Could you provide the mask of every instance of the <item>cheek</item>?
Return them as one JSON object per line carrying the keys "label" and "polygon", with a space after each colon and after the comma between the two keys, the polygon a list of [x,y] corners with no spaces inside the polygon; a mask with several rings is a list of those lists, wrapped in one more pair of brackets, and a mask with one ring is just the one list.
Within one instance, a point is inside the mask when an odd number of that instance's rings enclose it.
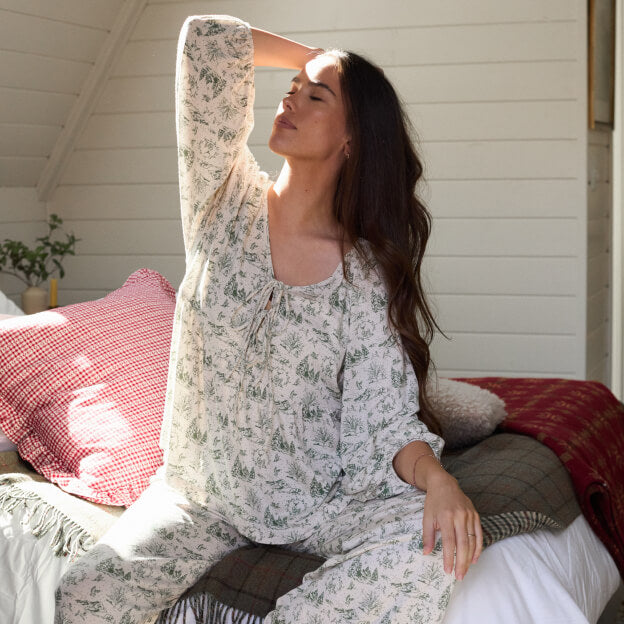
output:
{"label": "cheek", "polygon": [[345,123],[334,115],[320,115],[313,120],[313,129],[319,136],[323,136],[335,142],[342,140],[346,133],[346,127]]}

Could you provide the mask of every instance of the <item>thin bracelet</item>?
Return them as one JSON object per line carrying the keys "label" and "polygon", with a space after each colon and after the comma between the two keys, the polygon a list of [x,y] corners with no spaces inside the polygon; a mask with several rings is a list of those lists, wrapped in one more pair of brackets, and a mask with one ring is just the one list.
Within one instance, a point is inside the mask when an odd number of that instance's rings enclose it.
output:
{"label": "thin bracelet", "polygon": [[412,481],[411,485],[417,488],[415,476],[417,463],[424,457],[428,456],[433,458],[441,465],[436,455],[431,452],[427,452],[417,456],[414,462],[412,472]]}

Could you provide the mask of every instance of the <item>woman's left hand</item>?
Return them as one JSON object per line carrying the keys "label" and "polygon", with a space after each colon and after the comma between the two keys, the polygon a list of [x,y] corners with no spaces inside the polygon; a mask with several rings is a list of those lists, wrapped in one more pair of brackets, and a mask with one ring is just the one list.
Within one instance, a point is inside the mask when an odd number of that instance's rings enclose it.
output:
{"label": "woman's left hand", "polygon": [[463,493],[455,479],[445,471],[441,470],[430,477],[424,506],[423,529],[424,555],[431,553],[436,542],[436,531],[440,531],[442,539],[444,570],[450,574],[453,570],[454,561],[455,575],[458,580],[463,579],[470,565],[476,563],[482,551],[483,545],[483,535],[479,516],[469,498]]}

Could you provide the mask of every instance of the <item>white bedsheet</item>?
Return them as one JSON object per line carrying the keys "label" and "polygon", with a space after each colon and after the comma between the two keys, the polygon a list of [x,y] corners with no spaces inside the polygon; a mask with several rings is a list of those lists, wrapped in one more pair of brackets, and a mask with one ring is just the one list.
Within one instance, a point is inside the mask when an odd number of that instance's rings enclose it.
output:
{"label": "white bedsheet", "polygon": [[[443,624],[594,624],[620,582],[617,568],[603,545],[594,535],[582,515],[562,532],[541,531],[506,539],[486,549],[462,582],[457,584]],[[53,624],[53,591],[70,561],[54,556],[49,547],[49,538],[35,539],[21,523],[21,514],[0,513],[0,604],[0,624]],[[192,614],[187,612],[187,624],[196,624]]]}
{"label": "white bedsheet", "polygon": [[54,612],[54,592],[58,581],[69,563],[67,558],[56,557],[50,548],[51,534],[38,539],[31,534],[28,526],[24,526],[21,521],[24,513],[18,512],[11,514],[0,511],[0,580],[0,624],[52,624]]}
{"label": "white bedsheet", "polygon": [[619,584],[619,575],[615,564],[604,546],[595,535],[583,516],[579,516],[568,528],[559,532],[543,531],[511,537],[495,544],[483,552],[478,562],[455,588],[443,624],[595,624]]}

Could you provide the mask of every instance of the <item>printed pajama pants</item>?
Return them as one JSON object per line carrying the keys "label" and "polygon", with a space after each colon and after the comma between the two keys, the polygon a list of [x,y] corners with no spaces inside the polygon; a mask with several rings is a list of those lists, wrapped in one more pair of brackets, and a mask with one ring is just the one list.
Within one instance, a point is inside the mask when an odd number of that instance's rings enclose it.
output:
{"label": "printed pajama pants", "polygon": [[[327,526],[318,527],[311,538],[286,546],[295,550],[315,553],[328,559],[319,569],[307,575],[300,586],[279,599],[275,610],[266,617],[265,624],[421,623],[434,624],[442,619],[453,586],[453,576],[444,574],[440,541],[431,555],[422,556],[422,514],[424,494],[415,490],[395,497],[364,502],[351,501],[345,510]],[[99,542],[67,571],[57,592],[56,624],[152,624],[162,609],[171,605],[215,563],[228,553],[250,542],[227,523],[222,516],[206,508],[190,503],[179,493],[158,481],[151,484],[137,501]]]}

